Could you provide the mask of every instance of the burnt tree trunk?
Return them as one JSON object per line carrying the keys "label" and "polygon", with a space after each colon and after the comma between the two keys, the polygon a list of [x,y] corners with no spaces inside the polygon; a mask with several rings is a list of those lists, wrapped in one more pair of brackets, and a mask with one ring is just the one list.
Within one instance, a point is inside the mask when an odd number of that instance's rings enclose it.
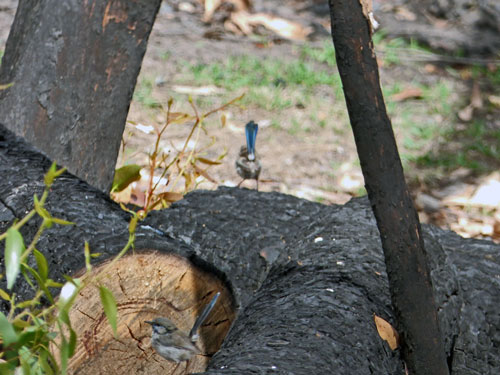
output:
{"label": "burnt tree trunk", "polygon": [[449,373],[443,342],[441,337],[429,268],[418,216],[407,187],[390,120],[387,115],[379,81],[378,68],[371,38],[370,21],[363,14],[360,1],[329,0],[333,38],[338,66],[343,85],[347,106],[369,198],[375,215],[383,246],[392,302],[396,315],[397,325],[402,339],[403,357],[411,374],[428,375],[444,375]]}
{"label": "burnt tree trunk", "polygon": [[[209,362],[206,374],[315,374],[366,375],[381,374],[402,375],[404,371],[398,351],[392,351],[378,335],[373,320],[374,313],[392,323],[394,319],[381,244],[373,214],[365,197],[354,199],[345,205],[324,205],[277,193],[263,193],[245,189],[221,188],[216,191],[195,191],[166,210],[151,213],[137,228],[136,251],[121,259],[111,271],[112,278],[101,278],[113,292],[118,302],[118,340],[113,338],[99,303],[95,301],[96,291],[84,291],[74,313],[73,326],[78,329],[78,347],[72,363],[79,373],[118,374],[170,373],[171,363],[156,355],[149,344],[151,329],[142,322],[160,314],[168,317],[187,330],[197,313],[216,290],[223,292],[215,310],[202,330],[204,353],[212,356],[227,329],[231,327],[221,347]],[[439,316],[453,375],[497,374],[500,364],[500,246],[489,241],[464,239],[453,233],[425,225],[423,233],[428,253]],[[51,278],[62,282],[61,274],[72,274],[85,267],[83,243],[88,240],[92,252],[102,254],[92,262],[100,263],[118,253],[128,239],[128,215],[105,195],[66,172],[53,184],[46,207],[54,216],[75,222],[75,226],[54,226],[44,232],[36,248],[47,256]],[[52,163],[0,126],[0,234],[33,207],[33,194],[42,194],[44,174]],[[34,292],[20,277],[14,288],[19,302]],[[35,219],[21,228],[25,239],[31,238],[38,229]],[[206,361],[197,357],[197,363],[183,364],[178,370],[200,371]],[[8,302],[0,298],[0,311],[9,311]],[[0,274],[3,270],[3,240],[0,244]],[[233,323],[235,306],[239,312]],[[0,288],[6,287],[2,278]]]}
{"label": "burnt tree trunk", "polygon": [[84,180],[106,192],[110,189],[114,173],[115,164],[130,102],[150,34],[161,0],[93,0],[89,1],[31,0],[20,0],[14,21],[8,38],[0,72],[0,84],[13,83],[12,87],[0,92],[0,121],[17,134],[22,136],[37,148]]}

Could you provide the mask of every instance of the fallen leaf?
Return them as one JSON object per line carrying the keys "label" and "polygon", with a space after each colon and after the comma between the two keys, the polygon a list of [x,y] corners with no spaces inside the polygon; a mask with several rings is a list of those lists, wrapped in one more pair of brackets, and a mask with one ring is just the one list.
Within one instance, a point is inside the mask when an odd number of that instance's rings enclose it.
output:
{"label": "fallen leaf", "polygon": [[398,332],[394,329],[392,325],[385,320],[381,318],[375,314],[373,314],[374,319],[378,333],[381,338],[388,343],[389,347],[393,350],[397,349],[399,346],[399,336]]}
{"label": "fallen leaf", "polygon": [[307,37],[314,30],[310,27],[306,27],[298,23],[268,14],[262,13],[251,14],[244,10],[232,13],[230,19],[241,31],[245,35],[251,34],[254,26],[260,25],[286,39],[301,41],[305,41]]}
{"label": "fallen leaf", "polygon": [[417,98],[421,98],[422,96],[422,91],[420,88],[414,87],[410,87],[398,93],[392,95],[391,98],[393,101],[400,102],[409,99]]}
{"label": "fallen leaf", "polygon": [[224,28],[228,31],[234,34],[239,36],[243,35],[243,34],[239,27],[231,20],[226,20],[224,23]]}
{"label": "fallen leaf", "polygon": [[239,11],[241,12],[236,12],[232,13],[230,17],[230,21],[233,22],[244,35],[248,35],[252,33],[252,30],[250,18],[251,14],[245,11]]}
{"label": "fallen leaf", "polygon": [[394,10],[395,15],[396,19],[400,20],[409,21],[415,21],[417,18],[416,14],[412,12],[408,9],[406,7],[400,6],[396,6]]}
{"label": "fallen leaf", "polygon": [[215,86],[205,86],[197,87],[177,85],[173,85],[175,86],[172,86],[172,90],[178,93],[182,94],[199,95],[204,96],[208,96],[216,94],[223,94],[225,91],[222,89]]}
{"label": "fallen leaf", "polygon": [[437,69],[436,65],[432,64],[428,63],[430,64],[425,64],[424,69],[427,73],[436,73],[438,71],[438,67]]}
{"label": "fallen leaf", "polygon": [[494,172],[487,177],[478,187],[470,199],[469,204],[477,206],[487,207],[491,208],[500,207],[500,176],[498,172]]}
{"label": "fallen leaf", "polygon": [[458,118],[461,120],[465,122],[467,122],[471,121],[473,117],[473,113],[474,109],[472,105],[470,104],[458,112]]}
{"label": "fallen leaf", "polygon": [[472,85],[470,104],[458,112],[458,117],[463,121],[467,122],[471,121],[473,117],[474,109],[478,109],[483,107],[483,103],[480,90],[479,85],[475,80]]}
{"label": "fallen leaf", "polygon": [[191,14],[196,12],[196,9],[194,5],[188,2],[180,2],[178,6],[179,11],[182,11],[187,13],[191,13]]}
{"label": "fallen leaf", "polygon": [[213,15],[218,7],[222,4],[222,0],[205,0],[204,6],[205,8],[203,19],[204,22],[208,22],[212,19]]}
{"label": "fallen leaf", "polygon": [[488,98],[488,99],[490,102],[492,104],[497,107],[500,107],[500,96],[490,95]]}
{"label": "fallen leaf", "polygon": [[149,125],[145,125],[138,123],[140,124],[135,125],[135,128],[140,131],[146,134],[151,134],[155,129],[153,126]]}
{"label": "fallen leaf", "polygon": [[479,85],[477,81],[474,81],[471,94],[471,105],[475,108],[481,108],[483,107],[483,103],[482,99]]}

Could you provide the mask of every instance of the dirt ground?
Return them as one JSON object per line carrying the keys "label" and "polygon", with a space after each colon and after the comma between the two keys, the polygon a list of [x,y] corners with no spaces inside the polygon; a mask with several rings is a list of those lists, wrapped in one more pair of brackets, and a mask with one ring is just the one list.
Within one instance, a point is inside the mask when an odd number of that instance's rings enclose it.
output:
{"label": "dirt ground", "polygon": [[[239,149],[244,142],[244,124],[251,119],[259,123],[257,151],[263,166],[259,191],[277,191],[325,203],[345,203],[353,196],[364,194],[363,180],[344,102],[327,86],[318,85],[307,104],[302,98],[292,97],[293,105],[283,110],[270,111],[251,104],[245,108],[231,107],[208,118],[206,122],[206,134],[202,132],[197,145],[188,147],[206,147],[205,157],[212,159],[227,152],[221,164],[210,168],[209,173],[215,182],[203,180],[197,188],[214,189],[219,185],[236,186],[241,180],[233,166]],[[174,110],[192,112],[187,99],[189,94],[202,112],[221,105],[231,97],[245,93],[245,88],[229,93],[217,87],[182,81],[183,65],[196,63],[200,65],[226,61],[229,56],[248,55],[285,61],[297,58],[305,41],[289,40],[279,37],[263,28],[258,29],[259,35],[237,35],[228,31],[222,19],[231,11],[223,7],[216,12],[211,23],[202,22],[203,6],[197,1],[168,0],[163,2],[150,38],[137,88],[147,81],[153,82],[149,96],[165,106],[171,96],[175,98]],[[464,204],[444,203],[448,199],[457,199],[466,195],[468,200],[483,185],[492,181],[491,175],[477,176],[467,170],[460,169],[430,185],[410,164],[406,170],[424,222],[433,222],[468,236],[496,236],[500,231],[500,217],[493,216],[499,211],[495,204],[484,215],[484,206],[472,215],[465,215]],[[327,1],[257,0],[253,2],[253,11],[278,16],[312,29],[307,41],[310,46],[321,46],[330,39]],[[155,135],[138,130],[137,124],[158,129],[165,120],[165,115],[160,109],[146,105],[135,96],[130,109],[125,133],[126,149],[119,155],[117,167],[130,162],[146,165],[155,141]],[[381,84],[389,87],[397,82],[410,83],[416,81],[430,85],[442,83],[444,68],[438,67],[432,72],[426,62],[402,58],[399,64],[387,66],[381,63]],[[162,151],[171,152],[180,149],[190,130],[187,125],[170,126],[160,144]],[[15,12],[16,1],[0,0],[0,43],[4,44]],[[464,107],[470,92],[470,81],[448,78],[447,82],[453,102]],[[391,115],[397,139],[401,144],[405,141],[399,128],[404,120],[404,114],[396,109]],[[436,114],[434,120],[453,127],[457,120],[443,119]],[[423,110],[413,121],[426,120],[427,113]],[[500,120],[491,118],[488,123],[500,129]],[[245,181],[242,186],[254,189],[255,181]],[[315,126],[311,118],[313,111],[316,123],[321,122],[326,126]],[[222,128],[220,118],[223,113],[227,123]],[[424,147],[431,149],[437,145],[431,142]],[[477,228],[472,231],[467,230],[473,223]],[[289,95],[285,88],[282,95]]]}

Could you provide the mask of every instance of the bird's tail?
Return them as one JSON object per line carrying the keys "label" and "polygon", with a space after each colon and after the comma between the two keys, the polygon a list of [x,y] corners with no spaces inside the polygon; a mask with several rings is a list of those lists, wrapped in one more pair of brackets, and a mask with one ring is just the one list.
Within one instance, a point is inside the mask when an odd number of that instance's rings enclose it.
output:
{"label": "bird's tail", "polygon": [[196,338],[197,332],[202,323],[204,322],[214,307],[221,292],[217,292],[215,296],[212,298],[211,302],[206,305],[202,312],[196,320],[189,334],[189,337],[194,341],[196,341]]}
{"label": "bird's tail", "polygon": [[258,130],[258,125],[253,121],[249,121],[246,125],[245,129],[247,145],[248,159],[252,161],[255,160],[255,150],[256,138]]}

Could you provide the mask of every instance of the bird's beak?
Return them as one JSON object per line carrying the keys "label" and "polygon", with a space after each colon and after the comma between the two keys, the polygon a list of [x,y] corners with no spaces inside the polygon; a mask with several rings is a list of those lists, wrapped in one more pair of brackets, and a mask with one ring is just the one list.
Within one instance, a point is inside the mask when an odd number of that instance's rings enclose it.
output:
{"label": "bird's beak", "polygon": [[151,321],[143,321],[146,323],[151,325],[155,324]]}

